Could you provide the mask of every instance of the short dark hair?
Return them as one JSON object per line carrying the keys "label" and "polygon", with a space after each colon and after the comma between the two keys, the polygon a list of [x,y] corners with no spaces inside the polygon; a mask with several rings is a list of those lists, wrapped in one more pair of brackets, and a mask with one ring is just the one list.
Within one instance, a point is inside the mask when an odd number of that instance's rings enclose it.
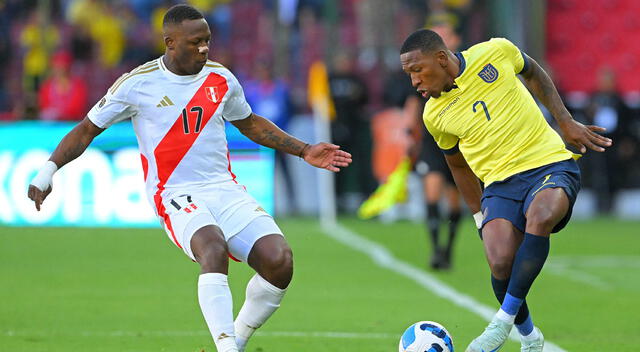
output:
{"label": "short dark hair", "polygon": [[442,38],[435,32],[431,30],[425,29],[421,29],[411,34],[404,42],[401,48],[400,54],[402,54],[416,50],[420,50],[422,52],[430,52],[440,50],[446,50],[447,48]]}
{"label": "short dark hair", "polygon": [[170,24],[179,24],[186,20],[196,20],[204,18],[201,12],[189,5],[181,4],[176,5],[168,9],[163,19],[163,26]]}

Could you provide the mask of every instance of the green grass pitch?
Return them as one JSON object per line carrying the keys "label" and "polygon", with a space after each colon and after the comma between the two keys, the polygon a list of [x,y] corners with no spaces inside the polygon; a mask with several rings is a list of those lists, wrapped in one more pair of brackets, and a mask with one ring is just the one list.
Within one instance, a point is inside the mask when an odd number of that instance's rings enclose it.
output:
{"label": "green grass pitch", "polygon": [[[172,245],[161,229],[16,228],[0,227],[0,351],[120,351],[164,351],[215,352],[199,309],[196,296],[198,267]],[[470,340],[482,331],[487,322],[475,314],[433,294],[413,281],[376,265],[369,257],[326,236],[313,219],[283,219],[279,222],[294,250],[295,264],[294,280],[281,308],[250,342],[247,352],[396,351],[399,337],[408,325],[418,320],[435,320],[445,325],[453,336],[456,351],[462,351]],[[638,302],[640,295],[640,223],[603,218],[589,221],[574,221],[552,240],[551,256],[528,298],[534,320],[548,339],[567,351],[637,351],[640,344],[640,324]],[[498,308],[490,289],[489,276],[480,241],[469,220],[463,224],[456,248],[454,267],[449,273],[431,273],[456,290],[487,306]],[[390,224],[345,218],[340,221],[343,226],[387,248],[395,257],[420,268],[426,268],[428,246],[424,229],[420,224],[405,222]],[[244,264],[231,263],[230,276],[236,312],[242,303],[245,285],[252,273]],[[502,351],[519,351],[519,345],[511,340]]]}

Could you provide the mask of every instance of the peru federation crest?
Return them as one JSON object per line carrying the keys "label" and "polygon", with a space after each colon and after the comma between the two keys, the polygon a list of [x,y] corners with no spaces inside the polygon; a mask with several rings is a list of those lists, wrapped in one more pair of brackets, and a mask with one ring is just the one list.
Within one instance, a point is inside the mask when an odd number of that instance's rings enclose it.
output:
{"label": "peru federation crest", "polygon": [[206,93],[207,98],[214,103],[218,103],[219,102],[218,91],[218,87],[214,87],[216,86],[212,87],[206,87],[204,88]]}
{"label": "peru federation crest", "polygon": [[478,75],[481,79],[487,83],[491,83],[497,80],[499,73],[497,69],[491,64],[490,63],[486,65],[485,65],[482,70],[478,73]]}

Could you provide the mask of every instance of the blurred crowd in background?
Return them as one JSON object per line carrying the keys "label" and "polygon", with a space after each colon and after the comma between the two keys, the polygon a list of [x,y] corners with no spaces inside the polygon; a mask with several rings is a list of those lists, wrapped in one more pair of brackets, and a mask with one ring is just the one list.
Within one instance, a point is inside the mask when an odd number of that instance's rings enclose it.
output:
{"label": "blurred crowd in background", "polygon": [[[407,98],[416,94],[400,68],[398,48],[409,33],[423,27],[438,28],[442,36],[450,36],[460,50],[496,35],[510,38],[510,33],[496,30],[491,23],[490,10],[504,1],[490,0],[186,0],[203,12],[212,29],[211,58],[230,68],[243,84],[247,98],[256,113],[266,116],[286,130],[290,121],[310,114],[307,99],[307,74],[313,61],[324,60],[329,67],[329,84],[336,112],[332,125],[333,141],[354,154],[354,165],[338,175],[337,191],[342,211],[352,212],[388,175],[401,155],[417,143],[407,132],[419,122],[419,114],[407,112]],[[81,119],[118,76],[163,54],[162,19],[165,11],[178,0],[0,0],[0,121],[36,120],[71,121]],[[581,67],[564,59],[573,55],[565,38],[567,34],[550,24],[541,34],[541,45],[555,54],[547,65],[547,57],[535,57],[558,81],[560,91],[575,118],[582,122],[606,127],[615,144],[606,154],[591,155],[582,161],[584,187],[596,191],[599,211],[610,212],[616,192],[628,188],[640,188],[640,81],[626,79],[622,87],[618,83],[618,76],[637,56],[616,61],[612,67],[607,55],[589,55]],[[546,7],[550,19],[561,19],[564,12],[582,19],[580,11],[599,11],[580,7],[595,1],[558,0]],[[576,85],[566,73],[585,66],[594,78]],[[293,184],[285,158],[278,156],[277,163],[289,185]],[[634,0],[602,1],[617,4],[617,11],[624,11],[625,3],[633,7]],[[638,50],[630,37],[623,50]],[[586,19],[576,25],[593,26],[593,20]],[[529,53],[527,43],[513,40]]]}

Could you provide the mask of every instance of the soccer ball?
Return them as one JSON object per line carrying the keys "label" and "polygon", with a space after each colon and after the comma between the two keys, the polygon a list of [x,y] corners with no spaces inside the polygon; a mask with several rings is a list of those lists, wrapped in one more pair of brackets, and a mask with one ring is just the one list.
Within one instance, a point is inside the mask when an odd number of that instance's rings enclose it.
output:
{"label": "soccer ball", "polygon": [[421,321],[409,326],[403,334],[399,343],[399,352],[454,352],[453,342],[449,333],[443,326],[435,322],[429,321]]}

